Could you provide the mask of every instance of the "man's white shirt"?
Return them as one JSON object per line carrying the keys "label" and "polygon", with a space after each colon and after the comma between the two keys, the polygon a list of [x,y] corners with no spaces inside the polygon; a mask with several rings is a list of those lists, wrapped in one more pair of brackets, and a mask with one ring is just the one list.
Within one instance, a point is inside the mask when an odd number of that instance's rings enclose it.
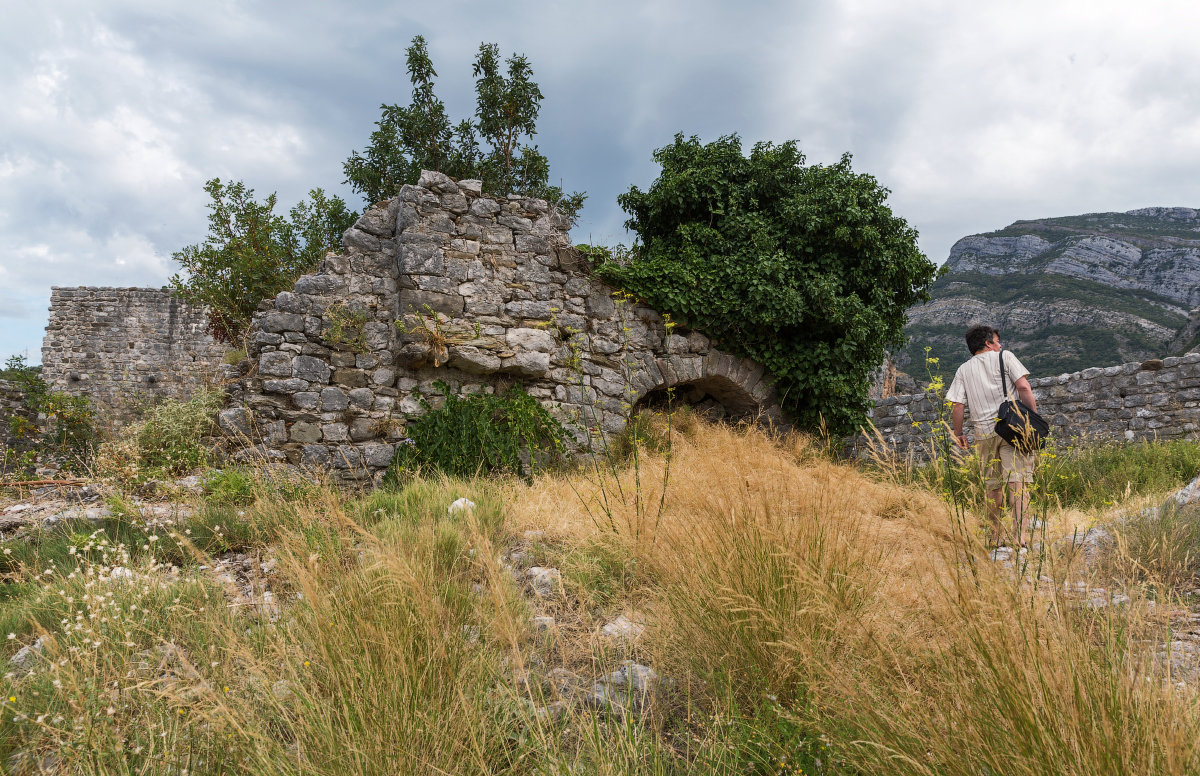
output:
{"label": "man's white shirt", "polygon": [[977,440],[993,434],[999,407],[1005,399],[1001,386],[999,354],[1003,353],[1005,361],[1006,380],[1010,398],[1015,396],[1014,382],[1030,373],[1014,354],[1007,350],[997,351],[988,350],[975,355],[959,367],[946,395],[946,400],[968,405]]}

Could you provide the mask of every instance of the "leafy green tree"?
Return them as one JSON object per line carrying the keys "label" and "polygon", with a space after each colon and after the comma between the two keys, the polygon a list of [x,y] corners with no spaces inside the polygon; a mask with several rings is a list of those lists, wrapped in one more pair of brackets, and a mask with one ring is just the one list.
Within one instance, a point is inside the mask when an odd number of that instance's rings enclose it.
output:
{"label": "leafy green tree", "polygon": [[291,288],[299,276],[314,269],[327,251],[340,249],[341,236],[357,219],[338,196],[329,197],[320,189],[311,190],[308,199],[293,207],[286,218],[274,212],[277,196],[273,193],[262,202],[255,201],[254,192],[239,181],[224,184],[217,178],[205,183],[205,191],[211,196],[208,237],[202,244],[190,245],[172,255],[184,272],[169,279],[172,287],[186,302],[209,307],[210,330],[219,341],[239,342],[259,301]]}
{"label": "leafy green tree", "polygon": [[[382,114],[364,152],[353,151],[343,166],[347,181],[369,204],[395,196],[402,184],[418,182],[421,169],[437,170],[457,179],[474,178],[482,181],[485,192],[502,195],[512,193],[548,199],[573,218],[581,208],[586,195],[579,192],[565,195],[560,187],[549,185],[549,163],[536,147],[523,142],[536,134],[536,121],[543,95],[532,77],[532,68],[525,56],[513,56],[504,61],[507,75],[503,72],[497,45],[482,43],[474,64],[477,101],[475,120],[466,119],[452,125],[442,101],[434,93],[435,72],[424,37],[415,36],[407,52],[407,67],[413,88],[410,106],[381,105]],[[490,146],[485,152],[480,147],[480,138]]]}
{"label": "leafy green tree", "polygon": [[624,262],[607,262],[599,270],[602,276],[714,338],[721,347],[755,359],[773,373],[783,407],[804,427],[815,428],[823,421],[835,434],[849,432],[864,420],[870,375],[882,361],[886,350],[902,345],[906,308],[926,298],[937,269],[917,248],[917,233],[885,204],[888,193],[872,176],[853,172],[849,154],[833,165],[807,165],[795,142],[756,144],[747,158],[737,134],[706,144],[679,134],[672,144],[654,152],[662,173],[645,193],[634,186],[618,199],[640,241]]}

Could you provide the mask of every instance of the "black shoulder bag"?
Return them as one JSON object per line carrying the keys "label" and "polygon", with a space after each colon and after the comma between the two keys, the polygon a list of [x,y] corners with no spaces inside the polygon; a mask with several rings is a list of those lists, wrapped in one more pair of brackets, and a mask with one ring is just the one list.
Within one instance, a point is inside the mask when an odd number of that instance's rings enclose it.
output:
{"label": "black shoulder bag", "polygon": [[998,409],[998,418],[994,429],[996,434],[1022,452],[1027,453],[1042,449],[1049,433],[1049,424],[1042,416],[1019,400],[1010,398],[1007,386],[1004,356],[1002,349],[999,354],[1002,389],[1005,398]]}

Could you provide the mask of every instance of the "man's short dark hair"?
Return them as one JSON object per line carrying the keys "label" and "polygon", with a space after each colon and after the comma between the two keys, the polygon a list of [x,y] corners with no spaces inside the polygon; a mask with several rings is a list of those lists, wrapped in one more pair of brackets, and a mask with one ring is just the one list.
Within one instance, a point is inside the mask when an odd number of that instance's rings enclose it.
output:
{"label": "man's short dark hair", "polygon": [[987,325],[977,325],[970,328],[966,333],[965,337],[967,346],[972,356],[983,350],[986,345],[992,341],[993,336],[999,336],[999,330]]}

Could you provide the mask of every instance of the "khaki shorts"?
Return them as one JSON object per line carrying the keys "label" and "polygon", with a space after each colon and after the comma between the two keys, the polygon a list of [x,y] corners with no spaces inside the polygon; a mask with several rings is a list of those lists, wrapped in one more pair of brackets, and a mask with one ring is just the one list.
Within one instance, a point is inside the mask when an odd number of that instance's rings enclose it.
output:
{"label": "khaki shorts", "polygon": [[976,440],[975,447],[980,459],[980,472],[988,491],[999,490],[1006,483],[1029,483],[1033,481],[1033,473],[1036,457],[1036,453],[1022,453],[995,434]]}

